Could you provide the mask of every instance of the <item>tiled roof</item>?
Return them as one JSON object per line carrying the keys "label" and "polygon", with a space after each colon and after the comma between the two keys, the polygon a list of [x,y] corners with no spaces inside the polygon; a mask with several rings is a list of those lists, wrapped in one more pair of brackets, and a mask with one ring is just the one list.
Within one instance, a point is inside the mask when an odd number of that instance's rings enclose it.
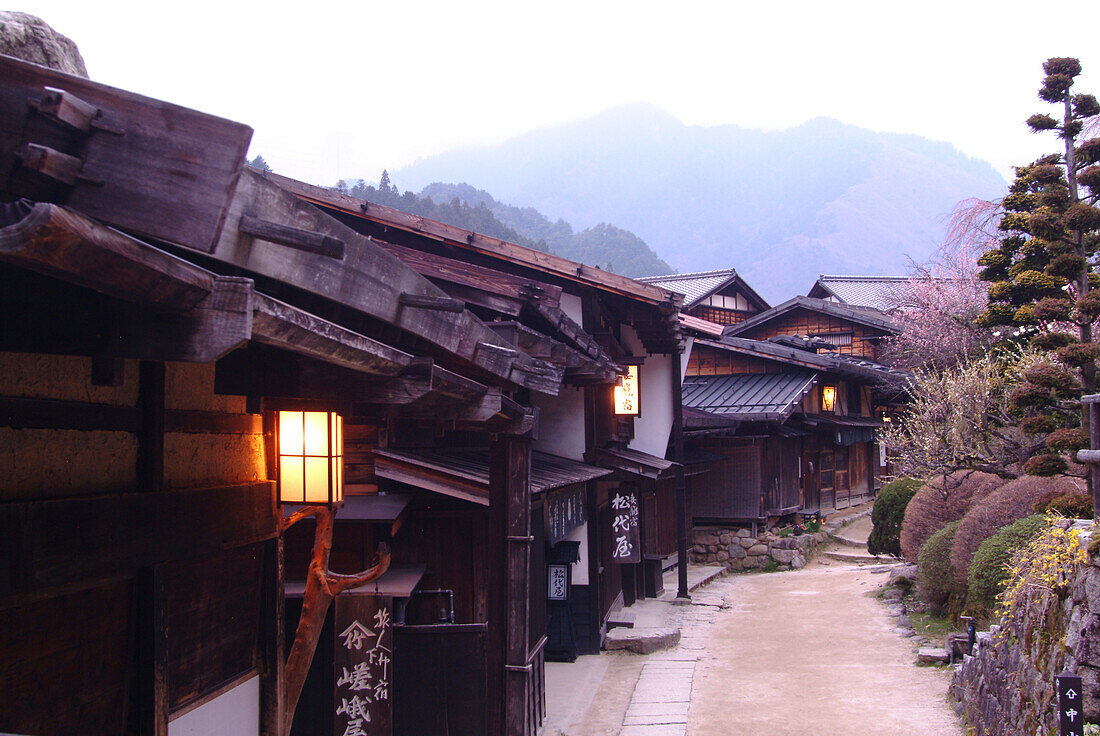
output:
{"label": "tiled roof", "polygon": [[711,271],[648,277],[641,277],[636,280],[675,292],[685,295],[683,309],[689,308],[699,301],[726,285],[737,277],[735,269],[728,268]]}
{"label": "tiled roof", "polygon": [[838,301],[851,306],[861,306],[886,311],[894,307],[892,296],[896,289],[908,281],[906,277],[843,276],[835,275],[821,275],[809,295],[822,298],[833,297]]}
{"label": "tiled roof", "polygon": [[869,326],[891,333],[896,333],[898,328],[885,313],[869,308],[852,306],[819,298],[797,296],[768,310],[755,315],[743,322],[726,327],[723,335],[730,336],[740,335],[757,326],[798,308],[802,308],[838,317]]}
{"label": "tiled roof", "polygon": [[789,417],[801,400],[816,384],[818,374],[811,371],[793,371],[795,372],[685,377],[683,384],[683,405],[688,408],[747,421],[784,421]]}

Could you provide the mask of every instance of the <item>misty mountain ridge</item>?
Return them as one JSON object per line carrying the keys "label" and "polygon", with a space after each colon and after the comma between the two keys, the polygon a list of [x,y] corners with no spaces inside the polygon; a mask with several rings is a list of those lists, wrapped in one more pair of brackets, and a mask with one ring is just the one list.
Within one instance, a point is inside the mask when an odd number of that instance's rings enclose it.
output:
{"label": "misty mountain ridge", "polygon": [[[583,120],[530,131],[499,144],[452,151],[423,159],[395,174],[404,184],[444,193],[437,182],[466,181],[469,187],[452,191],[466,202],[490,191],[498,206],[485,203],[503,223],[526,235],[561,221],[583,229],[610,222],[630,231],[679,271],[698,271],[732,266],[772,303],[806,292],[820,273],[903,275],[910,260],[925,261],[944,239],[949,216],[956,203],[968,197],[994,198],[1003,195],[1007,183],[989,163],[965,156],[951,145],[913,135],[876,132],[820,117],[786,130],[767,131],[736,126],[690,126],[652,105],[636,104],[614,108]],[[541,225],[532,217],[531,231],[524,225],[530,208],[543,215]]]}
{"label": "misty mountain ridge", "polygon": [[377,186],[367,184],[365,180],[339,181],[334,188],[352,196],[535,249],[556,254],[569,259],[631,277],[672,273],[671,267],[663,261],[639,238],[629,231],[602,222],[577,233],[564,219],[552,222],[535,209],[513,207],[497,201],[487,192],[462,184],[433,183],[417,194],[411,191],[400,192],[385,173]]}

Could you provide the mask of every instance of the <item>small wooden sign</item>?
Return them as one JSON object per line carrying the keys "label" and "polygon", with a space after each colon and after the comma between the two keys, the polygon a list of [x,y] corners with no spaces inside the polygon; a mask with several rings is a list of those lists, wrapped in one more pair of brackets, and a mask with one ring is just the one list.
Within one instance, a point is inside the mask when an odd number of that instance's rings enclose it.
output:
{"label": "small wooden sign", "polygon": [[611,527],[612,561],[619,563],[641,563],[641,551],[639,521],[639,502],[637,490],[627,487],[620,487],[612,492],[610,500],[611,510]]}
{"label": "small wooden sign", "polygon": [[1083,736],[1084,732],[1083,700],[1082,681],[1081,677],[1069,674],[1062,674],[1055,677],[1058,697],[1060,736]]}
{"label": "small wooden sign", "polygon": [[548,566],[548,600],[553,601],[564,601],[568,599],[568,591],[569,571],[567,565],[560,565],[554,564]]}
{"label": "small wooden sign", "polygon": [[389,736],[391,732],[391,687],[393,670],[391,601],[389,597],[355,594],[346,594],[336,597],[334,665],[334,733],[338,736]]}

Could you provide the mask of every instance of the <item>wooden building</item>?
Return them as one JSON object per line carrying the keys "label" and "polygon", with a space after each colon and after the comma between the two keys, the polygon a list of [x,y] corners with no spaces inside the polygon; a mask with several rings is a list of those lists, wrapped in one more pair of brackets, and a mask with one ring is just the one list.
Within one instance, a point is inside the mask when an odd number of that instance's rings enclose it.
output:
{"label": "wooden building", "polygon": [[[241,125],[0,56],[0,203],[0,294],[6,317],[0,332],[0,439],[6,449],[0,505],[0,627],[5,633],[0,681],[0,730],[21,733],[286,734],[287,650],[302,595],[310,595],[308,546],[322,533],[277,504],[276,480],[286,468],[275,427],[280,411],[337,411],[344,421],[343,457],[328,472],[346,498],[336,515],[329,564],[333,573],[351,573],[385,557],[386,573],[334,599],[297,709],[293,732],[534,734],[544,709],[542,670],[549,606],[546,555],[568,560],[562,541],[576,541],[570,616],[584,621],[591,644],[634,579],[644,595],[646,562],[614,555],[611,507],[638,483],[637,545],[667,560],[669,519],[660,488],[645,496],[642,478],[657,485],[679,466],[664,459],[679,403],[679,297],[655,287],[242,167],[251,131]],[[640,411],[616,416],[611,400],[626,373]]]}
{"label": "wooden building", "polygon": [[[548,254],[267,173],[264,177],[333,215],[428,278],[454,300],[467,307],[523,354],[549,361],[565,371],[557,395],[530,392],[530,404],[538,410],[538,429],[531,447],[560,464],[575,463],[573,472],[584,480],[532,494],[535,547],[547,542],[542,565],[532,565],[532,591],[547,591],[549,573],[568,564],[568,599],[552,602],[543,631],[552,656],[567,657],[598,651],[612,614],[637,599],[662,593],[664,573],[677,563],[680,543],[675,491],[678,464],[667,459],[679,395],[682,336],[678,318],[682,298],[676,293]],[[401,452],[400,458],[379,453],[375,471],[386,489],[415,496],[444,494],[471,503],[463,472],[484,476],[483,465],[465,467],[459,457],[477,449],[468,435],[439,438],[393,431],[389,436],[389,449]],[[621,494],[631,494],[638,506],[638,551],[628,563],[615,557],[613,503]],[[637,393],[634,413],[615,415],[613,397],[624,373]],[[428,588],[445,587],[442,580],[432,580]],[[589,472],[593,467],[604,469],[598,477]]]}
{"label": "wooden building", "polygon": [[898,328],[887,315],[872,308],[850,306],[822,299],[798,296],[758,314],[744,321],[724,329],[724,335],[757,340],[767,340],[775,336],[790,335],[825,341],[834,346],[838,354],[856,356],[874,361],[881,360],[881,344],[884,338],[897,334]]}
{"label": "wooden building", "polygon": [[740,277],[732,267],[711,271],[639,278],[639,280],[684,295],[682,314],[724,326],[737,324],[769,308],[767,302]]}
{"label": "wooden building", "polygon": [[860,357],[842,353],[828,341],[781,334],[762,341],[732,336],[716,338],[696,329],[683,385],[685,436],[689,449],[720,456],[710,463],[710,473],[688,480],[689,512],[696,523],[742,523],[758,525],[789,514],[844,507],[875,492],[877,478],[882,472],[882,461],[873,430],[882,423],[875,404],[876,391],[891,390],[904,381],[903,373]]}

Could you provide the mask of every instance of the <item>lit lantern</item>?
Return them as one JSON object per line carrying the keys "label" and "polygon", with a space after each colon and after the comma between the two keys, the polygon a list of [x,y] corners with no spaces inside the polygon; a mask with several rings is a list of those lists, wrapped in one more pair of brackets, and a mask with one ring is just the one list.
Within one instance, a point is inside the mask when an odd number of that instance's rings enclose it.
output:
{"label": "lit lantern", "polygon": [[640,412],[638,366],[631,364],[628,368],[628,374],[621,379],[621,385],[617,385],[614,389],[614,406],[616,415],[638,416]]}
{"label": "lit lantern", "polygon": [[832,385],[825,385],[822,387],[821,406],[822,412],[834,412],[837,394],[837,387]]}
{"label": "lit lantern", "polygon": [[278,490],[280,503],[333,505],[343,503],[343,446],[342,417],[335,412],[315,411],[278,411],[276,433],[278,440]]}

